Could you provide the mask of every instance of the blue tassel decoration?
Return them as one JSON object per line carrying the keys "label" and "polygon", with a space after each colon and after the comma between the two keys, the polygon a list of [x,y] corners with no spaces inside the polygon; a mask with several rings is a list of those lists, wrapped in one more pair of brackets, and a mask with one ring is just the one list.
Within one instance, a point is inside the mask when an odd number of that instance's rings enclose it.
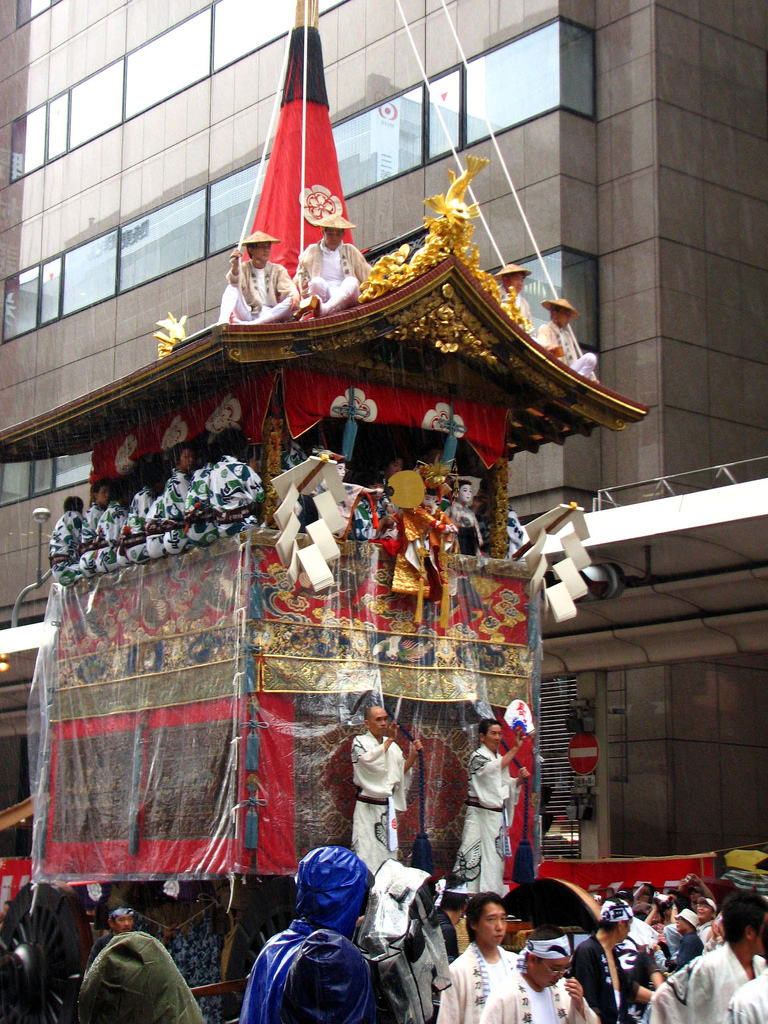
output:
{"label": "blue tassel decoration", "polygon": [[[528,836],[529,796],[529,779],[525,778],[524,783],[524,811],[522,836],[515,854],[512,877],[514,882],[518,884],[529,884],[535,880],[535,873],[533,851]],[[515,765],[521,767],[518,760],[514,758]]]}
{"label": "blue tassel decoration", "polygon": [[451,465],[455,459],[457,447],[457,439],[455,435],[455,424],[453,410],[453,403],[451,403],[448,427],[448,433],[444,445],[441,460],[443,464]]}
{"label": "blue tassel decoration", "polygon": [[351,462],[358,429],[358,424],[355,416],[354,393],[354,387],[349,387],[347,394],[347,416],[342,443],[342,452],[347,463]]}

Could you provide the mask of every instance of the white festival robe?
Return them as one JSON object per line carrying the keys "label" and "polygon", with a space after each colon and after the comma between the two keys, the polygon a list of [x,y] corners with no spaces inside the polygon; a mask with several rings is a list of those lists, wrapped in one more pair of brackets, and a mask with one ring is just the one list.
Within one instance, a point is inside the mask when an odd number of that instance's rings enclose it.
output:
{"label": "white festival robe", "polygon": [[[467,949],[455,960],[450,964],[451,987],[442,992],[437,1024],[479,1024],[488,999],[499,989],[491,983],[491,991],[486,995],[483,982],[483,972],[475,950],[474,943],[470,943]],[[507,966],[507,979],[511,981],[518,956],[499,947],[500,956]],[[506,984],[498,987],[506,988]]]}
{"label": "white festival robe", "polygon": [[[748,975],[727,943],[712,952],[702,955],[671,976],[654,994],[651,1004],[651,1024],[726,1024],[728,1005],[737,991],[749,981]],[[756,977],[762,975],[765,969],[765,960],[757,955],[753,960],[753,969]]]}
{"label": "white festival robe", "polygon": [[768,971],[740,988],[731,1001],[728,1011],[727,1024],[764,1024],[768,1019]]}
{"label": "white festival robe", "polygon": [[351,751],[353,767],[353,780],[361,795],[370,799],[386,800],[388,804],[374,804],[356,801],[354,810],[351,848],[374,874],[385,860],[397,858],[396,811],[406,811],[406,799],[412,771],[404,772],[404,755],[394,740],[385,752],[385,741],[379,743],[369,730],[353,739]]}
{"label": "white festival robe", "polygon": [[[487,1001],[479,1024],[526,1024],[526,1014],[531,1015],[530,997],[521,974],[515,970],[508,984],[494,991]],[[584,1014],[579,1013],[565,987],[565,981],[561,978],[552,986],[544,991],[552,992],[555,1014],[558,1021],[565,1020],[570,1024],[598,1024],[597,1016],[584,999],[583,1004]],[[529,1016],[530,1024],[538,1024],[536,1018]]]}
{"label": "white festival robe", "polygon": [[467,891],[471,893],[490,891],[503,895],[503,877],[505,857],[509,854],[508,828],[511,824],[522,783],[510,776],[507,768],[502,772],[500,755],[493,753],[482,743],[470,757],[468,765],[468,798],[483,807],[467,806],[461,842],[453,871],[467,882]]}

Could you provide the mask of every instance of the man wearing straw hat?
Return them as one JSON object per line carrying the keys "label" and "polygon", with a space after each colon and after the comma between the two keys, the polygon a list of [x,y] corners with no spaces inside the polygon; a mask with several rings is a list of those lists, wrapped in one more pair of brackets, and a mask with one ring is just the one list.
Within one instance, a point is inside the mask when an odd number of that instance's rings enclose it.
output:
{"label": "man wearing straw hat", "polygon": [[530,275],[531,271],[514,263],[508,263],[494,276],[500,280],[508,297],[514,289],[516,306],[522,316],[529,321],[533,319],[528,301],[522,295],[526,277]]}
{"label": "man wearing straw hat", "polygon": [[550,312],[550,323],[542,325],[539,329],[536,340],[553,356],[563,362],[574,372],[593,380],[598,380],[595,373],[597,360],[593,353],[583,353],[570,326],[570,321],[579,317],[579,312],[566,298],[542,301],[542,306]]}
{"label": "man wearing straw hat", "polygon": [[342,242],[345,231],[353,229],[355,225],[341,215],[334,214],[323,219],[320,223],[323,234],[322,241],[309,245],[300,256],[295,280],[301,292],[302,297],[309,300],[306,308],[317,316],[328,316],[358,304],[360,287],[368,278],[371,268],[360,252],[353,244]]}
{"label": "man wearing straw hat", "polygon": [[230,256],[230,269],[226,277],[228,285],[223,295],[218,323],[254,323],[263,324],[290,320],[299,305],[299,294],[286,269],[280,265],[269,262],[272,244],[280,241],[262,231],[254,231],[243,242],[250,260],[243,263],[241,249],[235,248]]}

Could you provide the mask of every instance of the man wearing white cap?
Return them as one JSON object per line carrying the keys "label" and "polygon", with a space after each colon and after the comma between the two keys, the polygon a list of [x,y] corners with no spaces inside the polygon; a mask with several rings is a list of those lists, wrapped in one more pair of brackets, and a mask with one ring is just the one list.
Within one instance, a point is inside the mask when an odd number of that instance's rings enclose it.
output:
{"label": "man wearing white cap", "polygon": [[526,277],[530,275],[531,271],[514,263],[504,265],[494,276],[500,280],[508,298],[511,298],[514,291],[514,302],[521,315],[528,321],[532,321],[532,316],[530,306],[526,298],[522,294]]}
{"label": "man wearing white cap", "polygon": [[303,298],[310,300],[307,307],[314,315],[327,316],[358,304],[360,287],[368,278],[371,268],[361,253],[353,244],[342,242],[345,230],[350,230],[356,226],[341,215],[333,215],[323,219],[320,225],[323,233],[322,241],[309,245],[300,256],[295,280]]}
{"label": "man wearing white cap", "polygon": [[230,268],[226,277],[228,284],[222,299],[218,323],[257,323],[262,324],[290,320],[300,304],[298,292],[285,268],[280,265],[269,262],[272,244],[280,241],[262,231],[255,231],[243,241],[250,260],[243,263],[241,250],[236,247],[230,255]]}
{"label": "man wearing white cap", "polygon": [[696,910],[698,921],[698,934],[703,944],[706,945],[711,935],[712,925],[717,915],[717,905],[714,899],[705,896],[701,896],[696,903]]}
{"label": "man wearing white cap", "polygon": [[674,959],[675,969],[679,969],[689,962],[703,953],[703,943],[697,933],[698,919],[697,914],[688,908],[679,911],[676,923],[677,929],[681,936],[681,942]]}
{"label": "man wearing white cap", "polygon": [[572,960],[568,938],[561,929],[549,924],[535,929],[530,933],[511,979],[503,986],[490,994],[479,1024],[553,1024],[558,1021],[567,1020],[569,1024],[597,1024],[598,1018],[586,1002],[581,984],[574,978],[564,978]]}
{"label": "man wearing white cap", "polygon": [[623,900],[616,898],[604,902],[601,908],[600,922],[596,933],[578,946],[573,957],[573,976],[579,980],[583,988],[585,1000],[598,1016],[602,1024],[619,1024],[628,1020],[628,1008],[632,1003],[650,1001],[652,994],[649,990],[633,982],[621,967],[615,949],[629,935],[633,914],[632,908]]}
{"label": "man wearing white cap", "polygon": [[579,317],[579,312],[566,298],[542,301],[542,306],[550,312],[550,323],[544,324],[539,328],[536,339],[551,355],[563,362],[574,372],[593,380],[597,380],[595,372],[597,363],[596,356],[592,353],[582,353],[569,322]]}

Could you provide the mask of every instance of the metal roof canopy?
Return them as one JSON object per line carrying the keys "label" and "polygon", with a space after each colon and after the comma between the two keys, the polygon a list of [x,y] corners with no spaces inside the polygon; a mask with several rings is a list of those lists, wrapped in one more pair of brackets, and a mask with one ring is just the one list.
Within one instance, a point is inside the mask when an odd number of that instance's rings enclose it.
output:
{"label": "metal roof canopy", "polygon": [[617,562],[638,586],[629,586],[619,598],[578,604],[578,617],[559,624],[547,622],[544,673],[619,668],[707,658],[738,658],[748,660],[768,650],[768,480],[759,480],[585,515],[591,536],[586,545],[594,562]]}

